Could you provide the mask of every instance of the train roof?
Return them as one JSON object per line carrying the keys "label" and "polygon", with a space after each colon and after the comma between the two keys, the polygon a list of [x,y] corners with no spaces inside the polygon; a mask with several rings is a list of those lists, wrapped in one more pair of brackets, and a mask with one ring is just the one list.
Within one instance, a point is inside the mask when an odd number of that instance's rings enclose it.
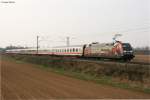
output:
{"label": "train roof", "polygon": [[14,51],[27,50],[36,50],[36,48],[23,48],[19,49],[9,49],[5,51]]}
{"label": "train roof", "polygon": [[97,43],[99,42],[95,43],[88,44],[88,46],[112,46],[114,44],[112,43]]}
{"label": "train roof", "polygon": [[51,48],[66,48],[79,47],[83,47],[85,45],[72,45],[68,46],[56,46]]}
{"label": "train roof", "polygon": [[[46,48],[38,48],[40,50],[47,50],[55,49],[59,48],[57,49],[62,48],[81,48],[85,45],[72,45],[68,46],[59,46]],[[24,50],[22,51],[27,50],[36,50],[38,49],[34,47],[30,47],[32,48],[28,48],[16,49],[10,49],[5,51],[21,51]]]}

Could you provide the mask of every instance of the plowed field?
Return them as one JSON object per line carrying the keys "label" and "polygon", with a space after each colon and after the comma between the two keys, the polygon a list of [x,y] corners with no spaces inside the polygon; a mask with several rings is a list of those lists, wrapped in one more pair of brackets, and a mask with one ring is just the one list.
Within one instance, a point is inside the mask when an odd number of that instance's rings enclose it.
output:
{"label": "plowed field", "polygon": [[40,100],[51,99],[60,99],[58,98],[67,99],[82,98],[86,99],[91,98],[137,98],[150,98],[150,94],[146,94],[141,92],[131,91],[123,89],[111,87],[112,86],[107,86],[94,83],[87,81],[80,80],[65,76],[52,72],[38,68],[37,65],[30,64],[26,63],[20,63],[13,61],[2,59],[1,62],[1,89],[1,96],[2,100],[29,100],[36,99]]}

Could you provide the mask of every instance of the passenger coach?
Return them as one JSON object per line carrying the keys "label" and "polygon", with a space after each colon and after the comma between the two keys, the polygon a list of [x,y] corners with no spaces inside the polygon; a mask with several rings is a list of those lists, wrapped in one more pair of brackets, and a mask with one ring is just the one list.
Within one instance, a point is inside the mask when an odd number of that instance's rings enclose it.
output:
{"label": "passenger coach", "polygon": [[75,45],[73,46],[68,46],[54,47],[52,50],[52,54],[57,55],[69,55],[72,56],[70,55],[74,56],[72,55],[77,56],[82,56],[83,54],[83,45]]}
{"label": "passenger coach", "polygon": [[114,42],[116,43],[97,43],[99,42],[83,45],[79,45],[65,46],[61,46],[49,48],[39,48],[37,53],[37,49],[35,48],[18,49],[7,50],[6,53],[10,53],[23,54],[30,54],[47,55],[52,55],[69,56],[80,56],[90,58],[90,57],[93,58],[99,57],[97,58],[112,59],[117,59],[130,60],[134,58],[134,53],[132,48],[130,44],[128,43],[123,43],[119,41]]}

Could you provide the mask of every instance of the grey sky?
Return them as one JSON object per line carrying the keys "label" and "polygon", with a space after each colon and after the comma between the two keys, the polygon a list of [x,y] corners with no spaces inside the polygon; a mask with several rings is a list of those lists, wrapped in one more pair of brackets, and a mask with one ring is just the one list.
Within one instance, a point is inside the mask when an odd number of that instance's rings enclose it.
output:
{"label": "grey sky", "polygon": [[88,43],[96,41],[101,42],[112,42],[112,38],[115,33],[123,34],[119,39],[125,42],[130,42],[134,47],[150,45],[150,0],[15,0],[15,3],[6,4],[4,3],[0,3],[0,47],[4,47],[10,45],[35,46],[36,42],[36,36],[39,35],[52,41],[51,42],[43,41],[40,42],[40,45],[43,46],[49,45],[50,46],[65,45],[65,43],[60,41],[64,40],[65,37],[68,36],[72,37],[71,44],[77,44]]}

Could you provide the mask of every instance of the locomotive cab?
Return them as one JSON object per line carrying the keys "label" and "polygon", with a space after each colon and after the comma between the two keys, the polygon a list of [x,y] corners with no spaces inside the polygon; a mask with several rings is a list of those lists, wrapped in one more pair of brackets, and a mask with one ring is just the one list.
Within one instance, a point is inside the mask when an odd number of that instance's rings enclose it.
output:
{"label": "locomotive cab", "polygon": [[122,43],[123,55],[123,59],[125,60],[129,60],[129,61],[134,58],[134,54],[133,49],[129,43]]}

